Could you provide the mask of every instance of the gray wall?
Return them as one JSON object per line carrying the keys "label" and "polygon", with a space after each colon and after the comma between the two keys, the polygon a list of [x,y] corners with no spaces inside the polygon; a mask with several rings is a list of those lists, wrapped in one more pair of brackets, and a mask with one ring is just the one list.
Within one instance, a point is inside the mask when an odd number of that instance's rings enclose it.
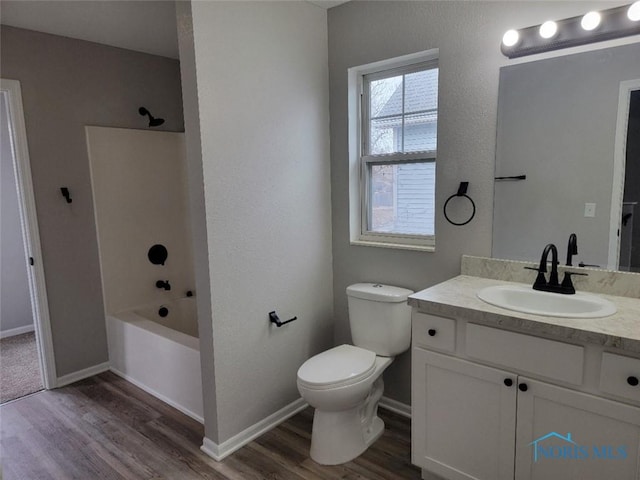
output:
{"label": "gray wall", "polygon": [[[329,10],[329,39],[333,245],[335,333],[337,343],[350,340],[345,289],[349,284],[364,281],[387,283],[419,290],[454,276],[460,272],[460,255],[465,254],[490,256],[491,250],[494,164],[499,67],[510,62],[500,52],[501,37],[506,30],[537,24],[551,18],[562,18],[577,15],[597,6],[614,6],[607,2],[463,2],[456,1],[412,2],[354,1]],[[436,251],[431,253],[349,245],[347,99],[347,68],[433,48],[440,48],[438,151],[436,186]],[[447,223],[442,214],[442,206],[447,197],[456,192],[460,181],[471,181],[468,193],[477,205],[477,216],[466,226],[456,227]],[[385,373],[386,395],[401,402],[410,403],[410,354],[402,354]]]}
{"label": "gray wall", "polygon": [[[216,432],[206,426],[209,439],[219,444],[299,398],[296,386],[296,371],[308,357],[331,346],[333,334],[331,252],[331,219],[328,146],[329,136],[326,11],[307,2],[192,2],[192,11],[199,110],[213,331],[214,376],[203,379],[205,392],[216,391],[216,412],[207,405],[205,415],[216,415]],[[270,325],[267,312],[276,310],[283,320],[297,315],[298,320],[280,329]],[[194,131],[186,131],[189,145]]]}
{"label": "gray wall", "polygon": [[0,177],[1,181],[0,190],[0,286],[0,331],[4,332],[13,329],[32,326],[33,320],[27,271],[27,264],[25,250],[22,235],[18,198],[8,122],[6,99],[4,94],[0,94],[0,160],[1,166]]}
{"label": "gray wall", "polygon": [[[3,78],[15,79],[21,82],[28,142],[43,256],[57,373],[61,376],[107,361],[107,347],[95,225],[84,126],[93,125],[132,128],[146,128],[145,119],[138,114],[138,107],[144,105],[155,115],[166,119],[160,130],[183,130],[179,63],[175,60],[2,25],[1,31],[2,53],[0,66]],[[63,186],[69,187],[73,200],[73,204],[66,204],[58,189]]]}

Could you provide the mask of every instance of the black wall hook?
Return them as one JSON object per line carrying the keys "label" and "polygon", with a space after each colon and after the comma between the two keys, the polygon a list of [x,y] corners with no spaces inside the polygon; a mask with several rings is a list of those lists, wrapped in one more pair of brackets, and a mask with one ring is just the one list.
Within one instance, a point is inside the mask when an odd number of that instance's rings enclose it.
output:
{"label": "black wall hook", "polygon": [[456,196],[465,196],[467,192],[468,188],[469,182],[460,182],[460,183]]}
{"label": "black wall hook", "polygon": [[297,316],[283,322],[279,318],[275,311],[271,311],[270,313],[269,311],[269,319],[271,323],[275,323],[277,327],[280,327],[286,324],[294,321],[297,320]]}
{"label": "black wall hook", "polygon": [[62,196],[65,198],[67,203],[72,203],[72,198],[71,200],[69,189],[66,187],[62,187],[60,188]]}

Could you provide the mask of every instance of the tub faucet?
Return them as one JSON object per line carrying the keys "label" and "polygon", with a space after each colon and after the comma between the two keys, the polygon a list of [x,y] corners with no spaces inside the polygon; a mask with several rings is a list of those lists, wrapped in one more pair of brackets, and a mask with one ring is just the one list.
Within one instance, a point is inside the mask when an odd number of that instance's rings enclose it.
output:
{"label": "tub faucet", "polygon": [[171,290],[171,287],[168,280],[166,281],[164,281],[160,280],[156,282],[156,287],[167,291]]}

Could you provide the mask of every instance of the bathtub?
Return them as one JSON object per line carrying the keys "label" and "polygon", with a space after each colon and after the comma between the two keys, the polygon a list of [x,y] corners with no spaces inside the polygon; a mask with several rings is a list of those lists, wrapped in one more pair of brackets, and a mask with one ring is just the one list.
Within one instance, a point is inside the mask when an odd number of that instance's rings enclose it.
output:
{"label": "bathtub", "polygon": [[[178,299],[166,304],[142,307],[106,316],[110,368],[113,372],[203,424],[203,408],[199,340],[192,334],[197,334],[195,297]],[[168,310],[168,315],[161,317],[158,312],[162,306]]]}

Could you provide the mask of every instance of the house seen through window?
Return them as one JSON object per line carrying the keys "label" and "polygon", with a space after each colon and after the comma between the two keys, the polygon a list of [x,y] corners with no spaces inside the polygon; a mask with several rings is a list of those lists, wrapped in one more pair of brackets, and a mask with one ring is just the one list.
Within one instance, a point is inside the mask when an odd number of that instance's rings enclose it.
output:
{"label": "house seen through window", "polygon": [[363,94],[361,128],[362,136],[361,165],[365,184],[362,197],[362,238],[373,237],[389,237],[386,241],[401,242],[403,238],[423,239],[422,244],[433,246],[435,210],[435,165],[437,146],[438,68],[436,60],[368,74],[362,77]]}

